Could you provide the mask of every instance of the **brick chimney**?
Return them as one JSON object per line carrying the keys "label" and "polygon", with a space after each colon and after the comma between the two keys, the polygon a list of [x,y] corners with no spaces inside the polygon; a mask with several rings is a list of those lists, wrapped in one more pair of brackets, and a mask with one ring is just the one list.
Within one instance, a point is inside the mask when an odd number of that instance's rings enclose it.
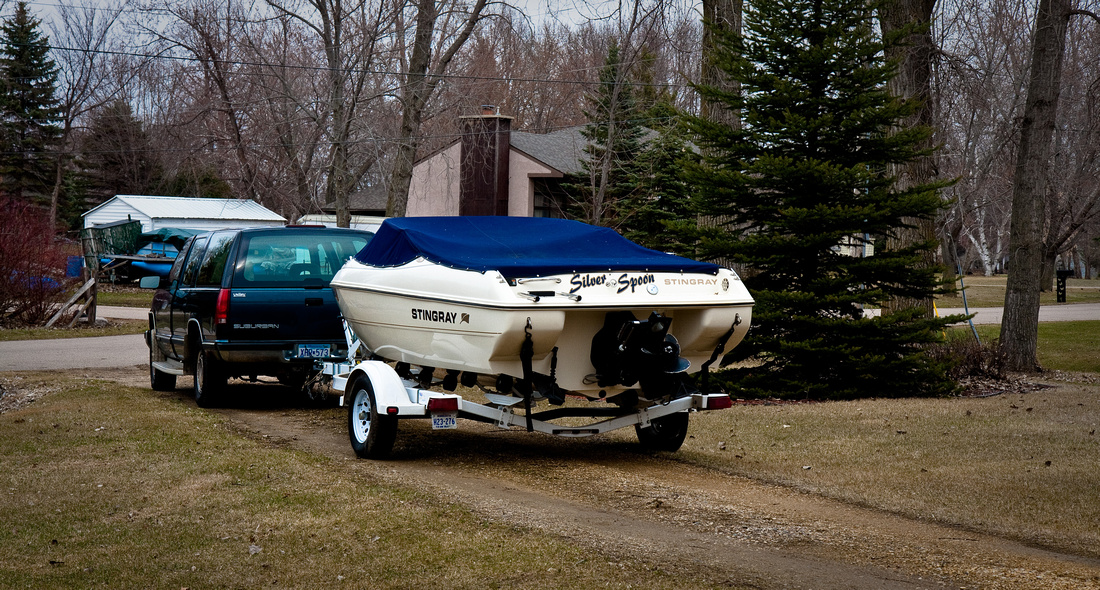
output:
{"label": "brick chimney", "polygon": [[506,216],[508,212],[508,185],[511,117],[499,115],[495,105],[481,105],[481,115],[460,117],[462,134],[461,138],[460,191],[459,215],[495,215]]}

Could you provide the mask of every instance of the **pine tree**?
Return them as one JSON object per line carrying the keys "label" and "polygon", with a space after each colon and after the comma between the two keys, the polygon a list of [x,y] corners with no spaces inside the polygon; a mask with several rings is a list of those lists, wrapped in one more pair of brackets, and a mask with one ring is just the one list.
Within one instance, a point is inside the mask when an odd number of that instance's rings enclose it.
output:
{"label": "pine tree", "polygon": [[693,257],[697,255],[691,242],[680,239],[682,232],[678,231],[680,225],[686,223],[694,225],[694,216],[691,201],[691,188],[684,180],[681,173],[688,163],[697,160],[697,156],[689,147],[686,130],[680,123],[679,115],[671,103],[671,96],[658,97],[643,117],[649,134],[643,148],[636,157],[635,164],[637,171],[636,184],[632,193],[623,201],[623,220],[618,230],[627,238],[647,247]]}
{"label": "pine tree", "polygon": [[88,133],[83,139],[81,164],[87,177],[89,196],[98,204],[118,194],[156,194],[161,188],[161,174],[159,165],[152,157],[151,143],[141,121],[135,118],[129,103],[123,100],[116,100],[96,111],[90,122]]}
{"label": "pine tree", "polygon": [[40,199],[49,194],[53,184],[53,164],[50,152],[60,137],[60,109],[55,93],[58,71],[55,63],[49,56],[49,41],[39,30],[40,21],[28,14],[26,2],[21,1],[16,4],[14,15],[0,24],[0,111],[3,147],[0,151],[0,189],[19,199],[30,198]]}
{"label": "pine tree", "polygon": [[701,229],[706,255],[747,265],[746,284],[756,300],[750,333],[726,361],[755,360],[751,367],[733,369],[728,375],[741,394],[823,398],[878,396],[938,395],[952,390],[943,366],[924,354],[922,347],[941,338],[941,330],[949,319],[928,318],[917,308],[881,317],[865,317],[863,307],[877,307],[894,296],[928,297],[939,288],[934,269],[919,268],[920,255],[935,243],[922,243],[897,250],[886,250],[883,238],[903,228],[906,219],[929,219],[942,204],[936,193],[944,184],[924,184],[899,190],[887,166],[923,155],[918,142],[931,131],[926,128],[898,128],[912,106],[889,95],[885,86],[895,69],[882,58],[889,39],[878,38],[873,25],[874,5],[864,0],[750,0],[746,2],[742,35],[713,31],[719,43],[717,65],[742,86],[739,94],[705,86],[698,88],[703,98],[740,112],[743,126],[734,128],[693,116],[690,121],[703,155],[703,164],[692,168],[688,178],[698,189],[700,211],[720,223]]}
{"label": "pine tree", "polygon": [[622,64],[619,46],[613,42],[609,49],[605,64],[600,73],[600,82],[595,92],[585,95],[589,107],[583,112],[589,121],[580,134],[588,141],[585,150],[589,158],[582,164],[583,172],[575,176],[566,187],[572,197],[572,202],[566,204],[566,212],[570,215],[592,224],[610,226],[617,225],[620,205],[634,190],[638,173],[634,162],[641,149],[640,144],[643,130],[638,121],[638,114],[626,64]]}

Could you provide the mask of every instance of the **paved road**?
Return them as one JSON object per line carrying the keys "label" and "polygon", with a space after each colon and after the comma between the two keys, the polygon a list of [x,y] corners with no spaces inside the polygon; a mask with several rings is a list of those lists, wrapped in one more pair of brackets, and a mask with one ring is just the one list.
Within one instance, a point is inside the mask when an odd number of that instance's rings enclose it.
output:
{"label": "paved road", "polygon": [[[147,363],[149,353],[142,334],[117,336],[0,342],[0,371],[48,370],[125,367]],[[142,308],[107,306],[97,306],[97,316],[101,318],[128,319],[147,319],[148,309]]]}
{"label": "paved road", "polygon": [[122,319],[129,319],[146,320],[148,317],[149,309],[145,308],[114,306],[97,306],[97,317],[103,318]]}
{"label": "paved road", "polygon": [[[1040,306],[1039,317],[1039,322],[1054,322],[1092,320],[1100,320],[1100,303],[1081,303],[1077,304]],[[1003,316],[1003,307],[993,307],[991,308],[971,308],[970,312],[976,314],[972,321],[976,324],[1000,324]],[[942,316],[967,313],[961,308],[941,308],[938,313]]]}
{"label": "paved road", "polygon": [[68,369],[125,367],[148,363],[149,350],[142,334],[115,336],[0,342],[0,371],[59,370]]}

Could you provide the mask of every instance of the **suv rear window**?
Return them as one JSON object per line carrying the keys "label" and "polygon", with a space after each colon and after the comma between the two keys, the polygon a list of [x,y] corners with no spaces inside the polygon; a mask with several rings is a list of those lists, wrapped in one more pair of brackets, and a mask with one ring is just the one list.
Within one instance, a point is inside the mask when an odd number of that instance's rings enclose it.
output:
{"label": "suv rear window", "polygon": [[240,245],[244,250],[243,262],[238,266],[237,275],[234,285],[243,284],[258,287],[300,286],[306,282],[314,282],[318,279],[326,285],[349,258],[355,256],[368,242],[372,234],[365,232],[340,231],[336,232],[313,231],[301,232],[288,231],[279,233],[261,234],[247,237]]}

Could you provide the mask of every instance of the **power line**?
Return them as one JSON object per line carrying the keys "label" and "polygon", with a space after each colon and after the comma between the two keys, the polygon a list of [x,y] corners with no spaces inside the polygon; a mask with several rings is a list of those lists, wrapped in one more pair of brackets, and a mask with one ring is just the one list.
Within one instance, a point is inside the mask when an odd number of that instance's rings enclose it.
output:
{"label": "power line", "polygon": [[[149,147],[138,150],[67,150],[47,152],[51,154],[62,153],[68,155],[100,155],[134,153],[194,153],[198,150],[208,153],[232,152],[242,148],[250,150],[257,150],[288,147],[287,143],[252,143],[238,144],[216,139],[212,139],[202,145],[174,148],[163,148]],[[449,140],[456,141],[465,135],[461,132],[418,135],[408,139],[395,136],[377,137],[344,141],[345,145],[386,144],[394,144],[412,139],[417,141],[434,140]],[[561,125],[559,126],[549,126],[532,131],[515,130],[511,133],[526,133],[534,135],[548,134],[554,132],[583,127],[583,125]],[[657,121],[666,123],[672,121],[674,117],[652,117],[624,120],[619,120],[620,123],[648,124]],[[313,148],[323,149],[330,145],[329,142],[318,142]],[[308,147],[307,144],[290,144],[291,147]],[[11,155],[24,152],[12,152],[0,151],[4,155]]]}
{"label": "power line", "polygon": [[[222,65],[295,70],[322,72],[338,71],[353,74],[361,74],[400,77],[408,76],[408,72],[384,70],[369,70],[354,68],[334,68],[326,66],[319,66],[284,64],[272,64],[267,62],[217,59],[204,59],[193,56],[185,56],[160,53],[156,54],[111,50],[78,48],[50,45],[52,50],[113,56],[138,58],[149,60],[163,60],[202,63],[208,62]],[[479,76],[443,73],[431,77],[447,80],[480,81],[487,82],[563,84],[567,85],[598,86],[606,83],[600,81],[536,78]],[[675,88],[682,89],[687,85],[672,82],[660,83],[624,82],[620,85],[636,87]],[[602,70],[602,66],[572,71]]]}

